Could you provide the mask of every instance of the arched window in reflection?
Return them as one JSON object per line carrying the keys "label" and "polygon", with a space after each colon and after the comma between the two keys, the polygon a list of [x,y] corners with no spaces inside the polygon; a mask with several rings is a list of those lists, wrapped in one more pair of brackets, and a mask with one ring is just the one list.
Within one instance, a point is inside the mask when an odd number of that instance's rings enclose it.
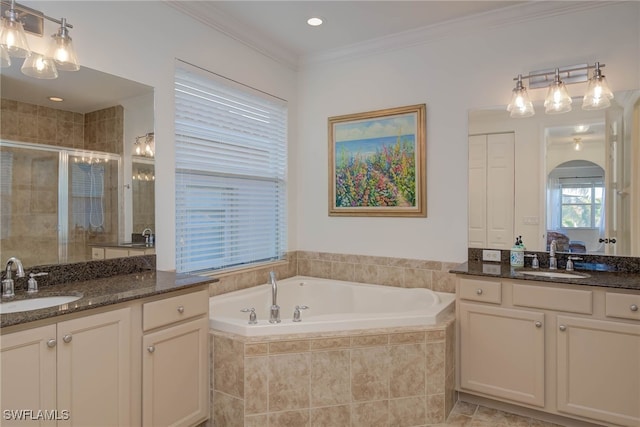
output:
{"label": "arched window in reflection", "polygon": [[572,160],[559,165],[550,172],[547,181],[547,247],[552,240],[556,240],[559,251],[580,253],[591,252],[598,252],[604,250],[599,240],[605,233],[605,173],[602,167],[592,162],[584,160]]}

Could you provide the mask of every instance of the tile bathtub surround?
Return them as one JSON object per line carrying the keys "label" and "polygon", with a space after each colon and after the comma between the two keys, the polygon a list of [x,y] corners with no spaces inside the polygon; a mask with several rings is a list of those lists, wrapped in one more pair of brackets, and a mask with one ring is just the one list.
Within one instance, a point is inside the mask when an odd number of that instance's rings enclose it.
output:
{"label": "tile bathtub surround", "polygon": [[441,292],[455,293],[455,275],[448,272],[460,263],[412,259],[301,251],[295,251],[287,254],[285,260],[271,266],[261,267],[248,270],[242,270],[215,275],[220,281],[211,285],[210,294],[212,296],[267,283],[268,272],[274,270],[278,279],[282,279],[298,275],[373,284],[401,287],[419,287]]}
{"label": "tile bathtub surround", "polygon": [[248,338],[212,330],[212,414],[213,426],[353,426],[418,426],[443,423],[455,403],[454,380],[454,320],[451,315],[446,321],[434,326],[355,331],[332,334],[319,334]]}

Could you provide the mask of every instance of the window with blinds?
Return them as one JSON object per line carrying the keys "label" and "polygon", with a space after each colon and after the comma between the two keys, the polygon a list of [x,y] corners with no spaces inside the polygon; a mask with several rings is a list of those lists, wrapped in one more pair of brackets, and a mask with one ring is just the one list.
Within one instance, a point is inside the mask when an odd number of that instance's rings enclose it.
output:
{"label": "window with blinds", "polygon": [[286,251],[286,188],[287,106],[285,101],[279,99],[180,62],[176,68],[175,83],[176,217],[176,268],[178,272],[195,272],[243,266],[282,258]]}

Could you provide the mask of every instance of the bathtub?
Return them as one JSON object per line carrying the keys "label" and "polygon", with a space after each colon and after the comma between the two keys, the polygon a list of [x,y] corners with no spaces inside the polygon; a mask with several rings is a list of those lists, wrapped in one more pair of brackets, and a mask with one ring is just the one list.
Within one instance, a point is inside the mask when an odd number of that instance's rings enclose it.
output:
{"label": "bathtub", "polygon": [[[454,310],[455,294],[436,292],[421,288],[403,288],[375,285],[298,276],[278,281],[278,304],[280,308],[281,323],[273,324],[268,322],[272,297],[271,286],[267,284],[216,296],[210,298],[210,328],[217,330],[247,336],[259,336],[322,332],[330,332],[365,329],[435,325]],[[295,305],[310,307],[301,312],[301,322],[292,322]],[[240,311],[246,308],[255,308],[258,324],[248,324],[249,313]]]}

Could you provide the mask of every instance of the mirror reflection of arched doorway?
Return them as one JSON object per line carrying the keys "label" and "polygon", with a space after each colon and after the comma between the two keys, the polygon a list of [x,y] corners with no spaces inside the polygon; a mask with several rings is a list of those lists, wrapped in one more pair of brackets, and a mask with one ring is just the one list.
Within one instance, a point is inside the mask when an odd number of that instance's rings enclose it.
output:
{"label": "mirror reflection of arched doorway", "polygon": [[580,253],[604,253],[604,245],[599,241],[605,234],[605,172],[602,167],[592,162],[584,160],[572,160],[560,164],[549,173],[547,181],[547,247],[551,240],[557,240],[558,251]]}

